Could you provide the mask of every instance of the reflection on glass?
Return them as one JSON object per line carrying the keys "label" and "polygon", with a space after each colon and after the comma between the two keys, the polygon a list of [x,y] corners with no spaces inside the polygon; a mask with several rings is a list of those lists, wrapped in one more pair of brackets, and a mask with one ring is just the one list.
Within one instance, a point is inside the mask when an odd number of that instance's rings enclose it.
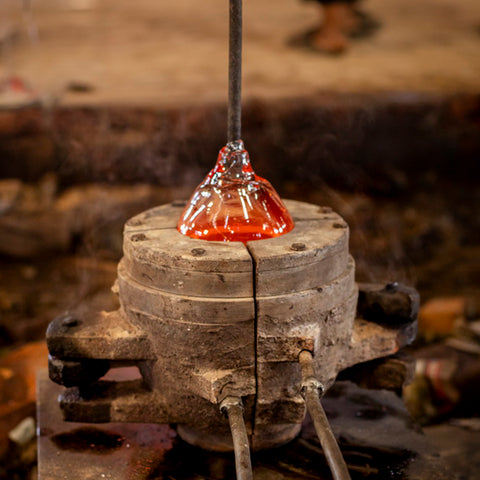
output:
{"label": "reflection on glass", "polygon": [[181,233],[190,237],[214,241],[237,241],[244,242],[275,237],[289,232],[294,226],[293,220],[277,193],[268,181],[256,175],[251,166],[248,153],[241,140],[229,143],[221,149],[215,166],[195,191],[180,218],[177,228]]}

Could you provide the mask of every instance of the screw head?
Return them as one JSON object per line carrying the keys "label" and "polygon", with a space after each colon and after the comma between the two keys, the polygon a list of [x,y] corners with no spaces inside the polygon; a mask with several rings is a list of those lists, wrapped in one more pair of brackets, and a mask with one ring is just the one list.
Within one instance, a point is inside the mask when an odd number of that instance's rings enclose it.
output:
{"label": "screw head", "polygon": [[399,283],[397,282],[390,282],[385,285],[385,290],[391,292],[392,292],[396,291],[399,285]]}
{"label": "screw head", "polygon": [[198,257],[203,256],[207,253],[205,249],[201,248],[195,248],[191,250],[191,254],[195,257]]}
{"label": "screw head", "polygon": [[306,246],[304,243],[293,243],[290,247],[291,250],[296,251],[302,251],[306,250],[307,247]]}
{"label": "screw head", "polygon": [[322,206],[321,208],[320,206],[318,212],[321,213],[325,214],[332,213],[332,208],[327,206]]}
{"label": "screw head", "polygon": [[145,234],[141,233],[139,234],[135,234],[130,237],[130,240],[133,242],[135,242],[147,240],[147,238]]}
{"label": "screw head", "polygon": [[142,221],[140,219],[136,218],[134,219],[130,219],[127,223],[128,226],[138,226],[142,225]]}
{"label": "screw head", "polygon": [[62,325],[68,327],[73,327],[77,326],[81,323],[79,319],[71,315],[66,315],[68,316],[63,317],[62,321]]}

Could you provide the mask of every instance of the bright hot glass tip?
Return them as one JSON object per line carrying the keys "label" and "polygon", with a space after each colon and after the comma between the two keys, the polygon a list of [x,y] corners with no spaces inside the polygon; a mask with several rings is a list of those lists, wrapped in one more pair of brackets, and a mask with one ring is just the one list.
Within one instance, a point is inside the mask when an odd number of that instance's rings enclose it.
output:
{"label": "bright hot glass tip", "polygon": [[196,189],[180,218],[177,227],[179,232],[192,238],[214,241],[234,241],[245,242],[276,237],[291,231],[294,226],[293,220],[276,191],[267,180],[256,175],[252,169],[249,157],[242,140],[229,143],[220,150],[216,164],[203,181]]}

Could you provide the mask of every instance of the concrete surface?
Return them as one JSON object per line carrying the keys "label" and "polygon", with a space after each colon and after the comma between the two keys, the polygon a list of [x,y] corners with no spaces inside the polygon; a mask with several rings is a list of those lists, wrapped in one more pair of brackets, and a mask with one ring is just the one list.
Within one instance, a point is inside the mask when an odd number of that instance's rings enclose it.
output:
{"label": "concrete surface", "polygon": [[[32,0],[33,15],[20,11],[21,1],[4,0],[0,30],[14,32],[0,56],[0,75],[16,72],[32,84],[41,95],[50,100],[61,99],[63,105],[114,103],[165,106],[224,102],[226,97],[227,26],[228,0],[178,0],[174,2],[149,0]],[[287,45],[290,39],[316,24],[318,16],[314,3],[297,0],[256,0],[244,2],[245,32],[244,65],[244,96],[249,98],[272,99],[312,95],[324,91],[367,93],[399,91],[441,94],[476,93],[480,91],[480,4],[477,0],[409,0],[368,0],[363,6],[381,22],[382,27],[372,38],[355,41],[347,55],[332,57]]]}

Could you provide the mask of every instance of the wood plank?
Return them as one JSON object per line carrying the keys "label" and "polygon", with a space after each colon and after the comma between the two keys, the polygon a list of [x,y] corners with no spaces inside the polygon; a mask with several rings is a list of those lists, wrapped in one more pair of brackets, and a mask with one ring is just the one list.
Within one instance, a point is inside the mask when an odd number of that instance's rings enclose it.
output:
{"label": "wood plank", "polygon": [[121,263],[118,270],[118,285],[121,303],[127,310],[143,312],[161,319],[167,319],[183,323],[216,324],[233,324],[255,319],[255,309],[253,297],[232,298],[218,297],[205,297],[181,295],[176,295],[140,284],[128,274]]}
{"label": "wood plank", "polygon": [[249,242],[247,245],[255,263],[256,273],[256,291],[259,296],[277,295],[317,288],[329,283],[341,274],[345,269],[349,260],[348,249],[348,229],[343,221],[335,220],[318,219],[298,222],[292,231],[282,236],[271,239]]}
{"label": "wood plank", "polygon": [[124,265],[129,274],[139,282],[150,287],[172,293],[183,295],[213,297],[253,297],[253,261],[244,244],[240,242],[212,242],[190,238],[181,234],[175,229],[155,229],[140,233],[124,234]]}
{"label": "wood plank", "polygon": [[354,263],[351,257],[348,265],[341,275],[328,284],[306,290],[280,295],[257,297],[257,306],[258,328],[259,334],[271,334],[276,333],[280,334],[294,331],[303,326],[316,322],[331,310],[347,301],[357,289],[354,279]]}

